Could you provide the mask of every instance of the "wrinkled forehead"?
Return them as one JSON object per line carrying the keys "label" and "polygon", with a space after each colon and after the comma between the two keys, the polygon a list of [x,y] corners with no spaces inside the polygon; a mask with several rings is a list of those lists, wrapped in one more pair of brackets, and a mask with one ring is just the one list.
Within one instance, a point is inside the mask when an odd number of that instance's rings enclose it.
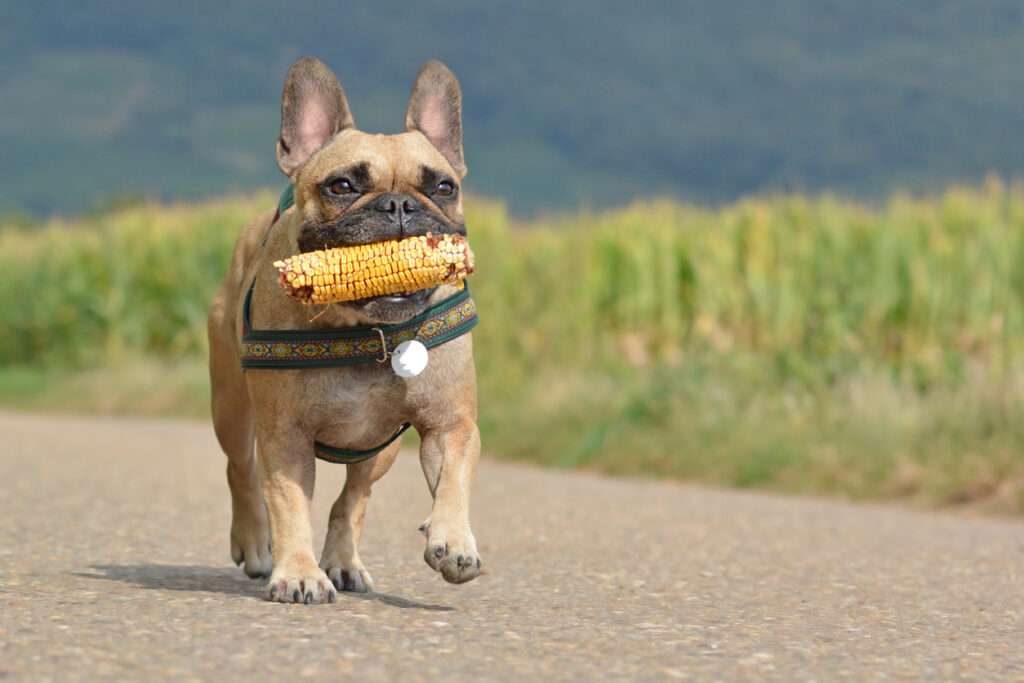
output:
{"label": "wrinkled forehead", "polygon": [[402,184],[419,185],[425,169],[455,178],[455,172],[442,154],[420,132],[410,132],[392,135],[370,134],[355,130],[347,130],[341,132],[311,158],[302,171],[303,176],[311,177],[316,181],[338,174],[343,175],[351,169],[359,169],[374,186],[394,186]]}

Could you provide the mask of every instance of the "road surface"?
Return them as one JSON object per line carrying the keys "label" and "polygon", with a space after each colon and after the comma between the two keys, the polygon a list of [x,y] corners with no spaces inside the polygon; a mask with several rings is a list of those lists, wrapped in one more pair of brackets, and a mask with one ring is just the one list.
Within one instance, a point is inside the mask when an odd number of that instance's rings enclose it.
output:
{"label": "road surface", "polygon": [[[361,553],[379,591],[369,597],[342,593],[338,603],[320,606],[274,605],[263,600],[263,581],[249,581],[228,559],[229,497],[223,474],[225,464],[207,424],[178,421],[64,417],[0,412],[0,678],[19,680],[132,679],[258,680],[357,677],[370,680],[649,680],[1024,679],[1024,522],[908,511],[888,506],[844,504],[551,471],[484,460],[478,469],[471,518],[488,573],[467,585],[449,586],[422,561],[424,541],[416,528],[429,512],[429,496],[414,453],[405,453],[373,492]],[[323,537],[328,509],[344,478],[343,467],[319,464],[314,512],[318,542]]]}

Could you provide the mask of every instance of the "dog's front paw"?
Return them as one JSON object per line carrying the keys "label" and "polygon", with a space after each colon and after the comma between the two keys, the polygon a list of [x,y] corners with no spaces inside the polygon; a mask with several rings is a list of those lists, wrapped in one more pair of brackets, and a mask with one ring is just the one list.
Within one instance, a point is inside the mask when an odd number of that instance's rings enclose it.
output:
{"label": "dog's front paw", "polygon": [[339,591],[359,592],[366,593],[373,592],[373,581],[368,571],[358,562],[354,562],[351,566],[343,567],[338,564],[333,564],[324,568],[327,574],[335,588]]}
{"label": "dog's front paw", "polygon": [[467,529],[461,532],[429,521],[423,530],[427,537],[427,544],[424,556],[426,563],[433,569],[440,572],[445,580],[451,583],[464,583],[478,576],[482,567],[482,560],[478,552],[473,534]]}
{"label": "dog's front paw", "polygon": [[267,599],[275,602],[290,603],[319,604],[335,602],[337,598],[337,593],[328,576],[315,564],[310,567],[296,571],[289,571],[285,569],[275,569],[267,586]]}

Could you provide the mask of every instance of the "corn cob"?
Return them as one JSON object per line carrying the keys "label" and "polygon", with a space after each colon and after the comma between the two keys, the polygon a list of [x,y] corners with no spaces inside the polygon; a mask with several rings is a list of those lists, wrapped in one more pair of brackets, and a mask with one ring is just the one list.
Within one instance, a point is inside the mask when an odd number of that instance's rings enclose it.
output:
{"label": "corn cob", "polygon": [[458,282],[474,271],[473,257],[465,237],[448,234],[428,235],[303,253],[274,263],[280,273],[279,282],[290,297],[307,304],[317,304],[349,301],[379,296],[405,293]]}

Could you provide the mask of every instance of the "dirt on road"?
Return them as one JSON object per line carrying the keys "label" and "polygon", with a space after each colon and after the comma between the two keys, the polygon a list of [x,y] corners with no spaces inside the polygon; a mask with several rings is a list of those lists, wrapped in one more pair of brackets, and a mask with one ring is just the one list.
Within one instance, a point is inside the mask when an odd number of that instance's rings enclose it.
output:
{"label": "dirt on road", "polygon": [[[471,518],[488,573],[467,585],[448,585],[422,561],[424,541],[416,528],[429,512],[430,500],[415,453],[405,453],[373,492],[361,553],[378,591],[368,596],[341,593],[338,603],[320,606],[270,604],[263,600],[263,581],[250,581],[229,561],[228,536],[230,509],[222,456],[208,424],[176,421],[64,417],[0,412],[0,677],[14,680],[347,678],[379,680],[809,679],[890,678],[1024,680],[1024,522],[908,511],[888,506],[844,504],[540,470],[486,460],[478,468]],[[329,505],[340,490],[344,468],[320,463],[314,505],[315,530],[322,541]]]}

